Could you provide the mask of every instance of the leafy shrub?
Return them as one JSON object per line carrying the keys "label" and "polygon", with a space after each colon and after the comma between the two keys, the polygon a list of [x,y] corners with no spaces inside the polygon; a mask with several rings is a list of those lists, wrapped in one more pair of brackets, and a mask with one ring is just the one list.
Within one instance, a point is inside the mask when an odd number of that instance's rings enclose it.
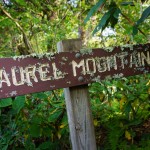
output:
{"label": "leafy shrub", "polygon": [[[90,88],[92,107],[95,125],[96,125],[96,131],[100,133],[101,129],[105,135],[100,139],[97,138],[98,145],[103,146],[107,149],[113,150],[120,149],[128,149],[135,146],[135,148],[141,147],[146,149],[149,145],[145,145],[149,142],[150,133],[149,131],[150,127],[149,123],[150,119],[150,81],[150,75],[140,75],[142,76],[137,76],[119,79],[120,80],[110,80],[104,81],[100,83],[93,83]],[[147,133],[147,138],[144,145],[139,144],[143,141],[143,135],[144,137]],[[144,123],[148,127],[145,131]],[[103,143],[104,145],[100,144]],[[140,131],[140,136],[139,134]]]}
{"label": "leafy shrub", "polygon": [[[150,135],[149,131],[150,127],[150,110],[150,100],[150,75],[140,75],[142,76],[137,76],[119,79],[117,80],[107,80],[100,83],[95,83],[91,84],[89,91],[90,91],[91,105],[93,116],[96,134],[97,143],[98,149],[112,150],[123,149],[123,150],[130,149],[148,149],[149,147]],[[54,150],[59,149],[71,149],[69,137],[69,132],[66,111],[64,97],[62,89],[56,91],[52,91],[40,93],[36,93],[29,95],[23,96],[19,96],[15,98],[4,99],[0,100],[0,145],[0,149],[4,150],[13,149],[43,150],[50,149]]]}

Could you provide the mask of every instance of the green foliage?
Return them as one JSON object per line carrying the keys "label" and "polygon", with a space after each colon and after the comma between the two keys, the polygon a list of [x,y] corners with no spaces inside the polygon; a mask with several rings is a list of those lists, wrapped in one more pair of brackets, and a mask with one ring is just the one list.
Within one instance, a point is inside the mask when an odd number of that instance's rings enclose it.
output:
{"label": "green foliage", "polygon": [[124,6],[131,5],[129,6],[134,6],[134,3],[132,2],[121,2],[121,5]]}
{"label": "green foliage", "polygon": [[[10,4],[4,4],[0,2],[1,9],[0,10],[0,57],[5,57],[30,53],[32,52],[39,53],[52,52],[56,51],[56,44],[59,40],[71,38],[78,38],[78,29],[83,34],[82,38],[86,46],[95,47],[103,47],[121,45],[125,44],[144,43],[148,42],[148,35],[150,34],[149,17],[150,10],[149,1],[144,0],[138,1],[124,1],[120,0],[116,1],[111,0],[109,1],[102,0],[96,1],[81,1],[77,3],[77,7],[72,6],[67,0],[47,1],[39,1],[11,0]],[[119,149],[126,150],[144,150],[149,149],[150,145],[149,121],[150,115],[150,75],[142,75],[116,80],[107,80],[100,83],[93,83],[90,87],[91,106],[93,115],[98,149],[113,150]],[[62,90],[58,90],[28,95],[5,99],[0,100],[0,150],[18,149],[35,150],[61,149],[66,150],[71,149],[69,138],[69,131],[63,92]],[[114,35],[105,36],[96,31],[100,30],[104,32],[108,28],[115,28]],[[33,48],[28,50],[25,40],[24,33]],[[7,11],[13,19],[10,19],[3,10]],[[16,24],[16,21],[22,27],[22,31]],[[90,36],[92,31],[94,31],[95,37]],[[83,19],[85,24],[83,24]]]}
{"label": "green foliage", "polygon": [[25,96],[19,96],[17,97],[16,97],[12,104],[12,108],[17,112],[15,113],[19,113],[22,108],[24,107],[25,103]]}
{"label": "green foliage", "polygon": [[1,127],[0,134],[2,137],[0,141],[0,148],[3,149],[18,149],[16,148],[31,149],[31,150],[38,149],[40,150],[45,149],[51,149],[49,148],[56,149],[60,147],[64,149],[69,149],[67,148],[71,146],[69,145],[68,130],[68,125],[65,108],[64,102],[64,98],[62,96],[62,91],[52,91],[54,92],[36,93],[31,95],[25,96],[19,96],[12,100],[12,107],[11,107],[6,111],[5,109],[8,107],[1,109],[0,122],[1,122],[0,127]]}
{"label": "green foliage", "polygon": [[87,22],[93,14],[97,11],[99,11],[97,10],[101,7],[103,7],[104,3],[105,5],[106,0],[102,0],[98,1],[98,3],[92,7],[88,14],[87,15],[87,16],[84,21],[84,23],[88,23]]}
{"label": "green foliage", "polygon": [[[93,15],[94,14],[90,12],[94,12],[98,10],[101,15],[96,15],[94,16],[99,16],[100,20],[98,24],[97,22],[96,28],[93,31],[93,35],[97,33],[99,31],[103,32],[103,30],[109,27],[114,28],[115,28],[118,33],[123,29],[128,31],[124,34],[122,34],[122,36],[126,36],[130,35],[131,38],[132,36],[132,41],[135,40],[136,43],[137,41],[137,40],[135,36],[138,33],[142,34],[142,37],[143,35],[145,39],[147,38],[148,40],[149,30],[150,29],[146,30],[145,29],[143,33],[143,26],[150,22],[145,20],[149,19],[150,11],[150,6],[147,6],[149,7],[145,8],[145,3],[149,4],[148,1],[141,1],[141,3],[136,1],[124,1],[118,0],[120,1],[114,1],[112,0],[108,2],[105,2],[103,6],[103,8],[102,10],[100,5],[99,9],[97,8],[99,3],[101,3],[104,1],[99,0],[97,4],[93,7],[92,7],[87,16],[85,20],[85,24]],[[135,12],[140,12],[141,14],[141,16],[139,19],[139,15]],[[129,28],[130,25],[130,31],[126,28]],[[144,11],[141,13],[141,12],[144,8]],[[130,42],[131,42],[131,40],[127,41]],[[120,27],[122,28],[120,31]],[[149,28],[149,23],[148,26]]]}
{"label": "green foliage", "polygon": [[144,19],[147,19],[149,17],[150,13],[150,6],[146,8],[143,12],[141,18],[137,21],[137,25],[138,25],[143,22],[146,20]]}
{"label": "green foliage", "polygon": [[[97,144],[98,148],[102,149],[102,147],[107,150],[126,149],[145,149],[149,147],[150,133],[148,132],[149,126],[149,122],[148,122],[150,115],[149,109],[150,109],[149,101],[150,97],[150,75],[141,75],[132,77],[124,78],[117,80],[107,80],[100,83],[93,83],[90,87],[90,94],[92,110],[96,132]],[[1,149],[19,149],[17,148],[35,150],[37,149],[41,150],[46,149],[56,149],[62,147],[62,149],[70,149],[69,134],[68,124],[65,107],[64,96],[61,89],[56,91],[52,91],[41,93],[35,93],[31,95],[23,96],[19,96],[9,102],[1,107],[0,123],[0,133],[1,137],[0,142]],[[98,138],[100,138],[100,142],[98,142]]]}
{"label": "green foliage", "polygon": [[133,35],[136,35],[138,33],[138,29],[139,25],[145,21],[150,15],[150,6],[146,8],[143,12],[140,19],[137,21],[133,27]]}
{"label": "green foliage", "polygon": [[16,1],[19,5],[23,6],[27,5],[26,4],[24,0],[15,0],[15,3]]}
{"label": "green foliage", "polygon": [[0,102],[0,109],[2,107],[6,107],[12,105],[12,99],[11,98],[7,98],[5,99],[1,99]]}
{"label": "green foliage", "polygon": [[103,30],[108,26],[109,22],[110,24],[113,29],[116,24],[117,24],[119,15],[121,12],[121,10],[117,7],[116,3],[112,2],[109,7],[111,8],[104,14],[99,23],[94,30],[93,33],[94,34],[100,30],[104,31]]}
{"label": "green foliage", "polygon": [[[150,85],[149,81],[150,75],[144,75],[142,76],[130,77],[117,80],[104,81],[100,83],[93,83],[90,89],[92,106],[93,114],[95,122],[96,130],[99,133],[103,128],[103,133],[106,134],[106,138],[100,139],[99,145],[104,147],[104,149],[109,150],[124,149],[128,148],[130,149],[134,148],[132,147],[145,149],[149,146],[146,144],[149,140],[150,133],[146,131],[144,126],[142,126],[143,122],[147,122],[146,125],[149,126],[149,121],[145,121],[150,119],[150,111],[149,113],[150,106],[149,102],[150,96],[149,89],[150,91]],[[145,145],[141,145],[144,136],[148,137],[144,140],[146,141]],[[104,143],[102,146],[100,143]]]}

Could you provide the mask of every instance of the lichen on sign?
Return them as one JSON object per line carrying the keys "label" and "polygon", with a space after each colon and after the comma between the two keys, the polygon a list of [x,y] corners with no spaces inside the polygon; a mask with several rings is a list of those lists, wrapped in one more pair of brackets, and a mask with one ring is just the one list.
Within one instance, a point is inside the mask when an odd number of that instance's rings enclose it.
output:
{"label": "lichen on sign", "polygon": [[86,84],[93,82],[101,82],[101,80],[114,78],[116,79],[133,75],[141,74],[146,73],[150,73],[150,44],[143,45],[128,45],[121,47],[116,47],[104,49],[84,49],[79,52],[67,52],[57,53],[53,54],[49,53],[43,55],[39,55],[35,54],[10,58],[0,58],[0,98],[12,97],[16,96],[30,93],[46,91],[55,89],[68,87]]}

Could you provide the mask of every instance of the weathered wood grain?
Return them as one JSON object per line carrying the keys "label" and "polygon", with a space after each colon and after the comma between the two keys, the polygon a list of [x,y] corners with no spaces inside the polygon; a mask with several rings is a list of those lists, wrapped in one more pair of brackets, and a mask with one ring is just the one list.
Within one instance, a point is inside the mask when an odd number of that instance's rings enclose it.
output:
{"label": "weathered wood grain", "polygon": [[[68,119],[70,131],[71,140],[72,144],[72,149],[75,150],[96,150],[96,145],[94,129],[91,111],[90,109],[90,105],[88,89],[88,85],[81,85],[83,86],[78,86],[64,89],[65,94],[65,98],[67,110]],[[78,40],[70,40],[62,41],[58,43],[58,48],[59,52],[72,51],[76,51],[81,48],[82,45],[80,40],[76,39]]]}

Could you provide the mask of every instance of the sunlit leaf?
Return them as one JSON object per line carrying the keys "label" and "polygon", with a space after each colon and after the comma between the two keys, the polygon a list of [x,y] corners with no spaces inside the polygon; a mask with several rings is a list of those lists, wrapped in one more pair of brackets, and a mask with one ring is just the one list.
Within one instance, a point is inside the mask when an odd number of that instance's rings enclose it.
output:
{"label": "sunlit leaf", "polygon": [[94,126],[97,126],[98,124],[98,120],[96,119],[94,119]]}
{"label": "sunlit leaf", "polygon": [[130,132],[126,130],[125,133],[125,137],[126,139],[131,140],[131,134],[129,133]]}
{"label": "sunlit leaf", "polygon": [[17,3],[23,6],[26,5],[25,1],[23,0],[15,0]]}
{"label": "sunlit leaf", "polygon": [[126,97],[124,96],[123,95],[120,101],[120,109],[122,110],[123,109],[123,105],[124,105],[126,101]]}
{"label": "sunlit leaf", "polygon": [[61,136],[60,132],[57,132],[57,136],[59,140],[61,137]]}

